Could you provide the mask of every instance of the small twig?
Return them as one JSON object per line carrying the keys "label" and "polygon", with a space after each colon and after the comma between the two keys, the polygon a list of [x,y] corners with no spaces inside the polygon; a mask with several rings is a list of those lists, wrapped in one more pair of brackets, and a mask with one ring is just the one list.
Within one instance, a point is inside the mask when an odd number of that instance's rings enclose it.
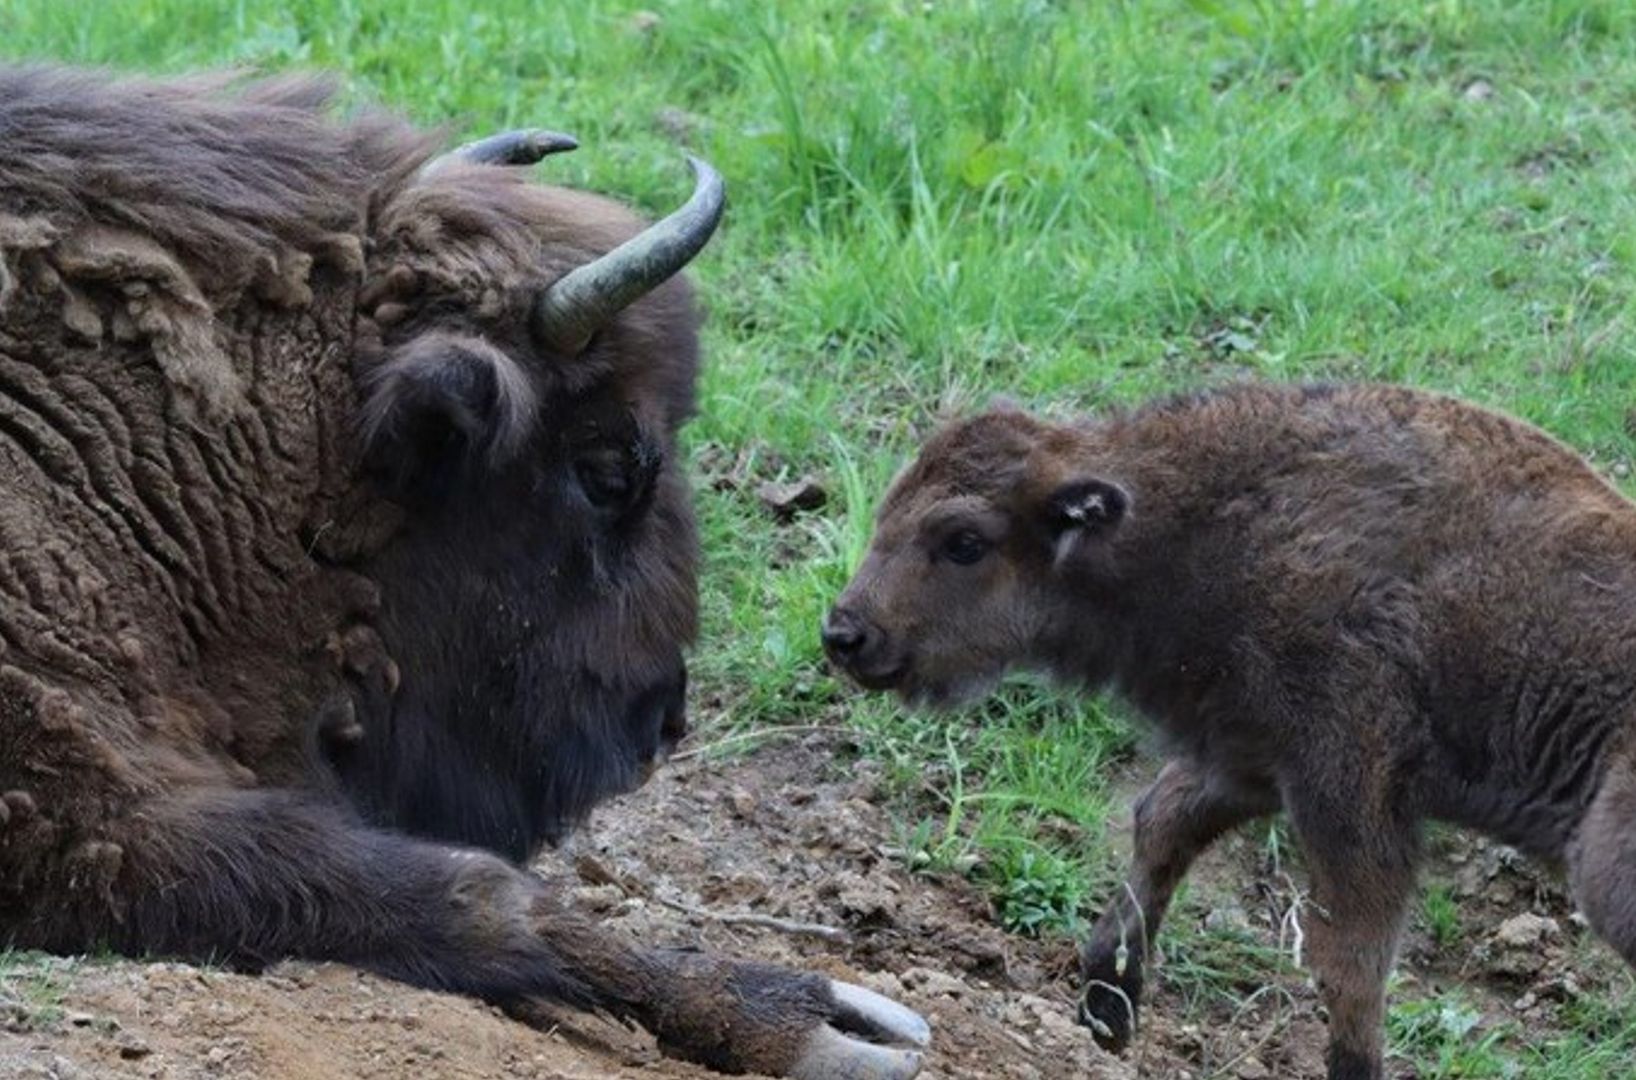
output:
{"label": "small twig", "polygon": [[669,761],[678,762],[709,754],[733,744],[767,738],[804,734],[835,734],[856,737],[860,734],[855,729],[836,725],[781,725],[756,729],[725,737],[710,743],[671,755]]}
{"label": "small twig", "polygon": [[697,907],[655,895],[653,899],[665,906],[687,915],[711,920],[729,925],[745,925],[772,930],[791,935],[816,937],[831,942],[846,943],[851,937],[845,930],[818,924],[793,921],[756,913],[738,912],[719,912]]}
{"label": "small twig", "polygon": [[[1288,1027],[1297,1006],[1292,995],[1284,987],[1274,984],[1268,984],[1258,989],[1238,1005],[1228,1025],[1228,1030],[1238,1030],[1239,1020],[1251,1010],[1259,998],[1268,993],[1276,995],[1280,1000],[1280,1008],[1268,1030],[1255,1042],[1210,1071],[1209,1076],[1227,1075],[1239,1064],[1253,1054],[1257,1054],[1278,1035]],[[1287,1006],[1287,1013],[1282,1006]]]}
{"label": "small twig", "polygon": [[1329,914],[1322,906],[1313,902],[1308,894],[1299,889],[1287,873],[1280,871],[1280,875],[1289,889],[1291,901],[1279,920],[1279,948],[1283,948],[1287,938],[1290,942],[1292,962],[1296,968],[1303,967],[1304,941],[1305,936],[1301,921],[1301,913],[1310,906],[1322,920],[1328,921]]}
{"label": "small twig", "polygon": [[1304,933],[1300,919],[1300,913],[1302,906],[1302,897],[1298,894],[1292,901],[1282,917],[1279,930],[1279,945],[1282,950],[1288,932],[1291,944],[1290,949],[1293,965],[1297,968],[1303,967]]}

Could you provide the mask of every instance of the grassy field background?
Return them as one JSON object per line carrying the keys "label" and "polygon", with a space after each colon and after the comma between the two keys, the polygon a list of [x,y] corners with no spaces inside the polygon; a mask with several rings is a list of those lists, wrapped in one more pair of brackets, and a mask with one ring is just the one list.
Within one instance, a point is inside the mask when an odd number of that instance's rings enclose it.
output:
{"label": "grassy field background", "polygon": [[[534,123],[574,132],[584,148],[541,167],[543,177],[615,193],[656,214],[686,195],[678,141],[712,159],[730,183],[728,222],[696,271],[712,312],[702,415],[690,430],[708,551],[705,636],[695,664],[707,739],[784,725],[853,725],[903,793],[905,857],[924,867],[968,873],[992,891],[998,916],[1020,932],[1072,932],[1118,880],[1104,825],[1138,742],[1119,714],[1019,686],[952,724],[913,716],[843,691],[823,669],[817,623],[867,539],[873,497],[936,419],[1002,391],[1050,410],[1079,410],[1241,376],[1383,378],[1453,391],[1535,420],[1624,480],[1636,446],[1636,7],[1623,0],[1310,2],[1040,0],[570,3],[302,0],[286,4],[0,0],[0,54],[168,71],[234,64],[270,69],[319,66],[344,72],[352,101],[380,101],[463,135]],[[1636,1070],[1636,1002],[1623,975],[1544,1046],[1517,1029],[1473,1028],[1464,999],[1404,991],[1394,1000],[1393,1045],[1421,1076],[1593,1077]],[[1275,954],[1176,920],[1170,977],[1196,980],[1199,998],[1243,996],[1244,977],[1280,964]],[[758,501],[757,484],[811,475],[831,494],[825,509],[781,524]],[[1459,916],[1434,889],[1418,918],[1459,948]]]}

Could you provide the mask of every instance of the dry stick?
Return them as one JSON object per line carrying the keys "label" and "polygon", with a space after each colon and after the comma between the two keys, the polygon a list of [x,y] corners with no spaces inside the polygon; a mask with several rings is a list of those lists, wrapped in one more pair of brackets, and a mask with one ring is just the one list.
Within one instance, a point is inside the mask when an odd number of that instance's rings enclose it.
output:
{"label": "dry stick", "polygon": [[851,728],[835,725],[782,725],[756,729],[725,737],[714,742],[671,755],[670,761],[682,761],[714,752],[728,745],[764,738],[804,734],[834,734],[858,737],[860,733]]}
{"label": "dry stick", "polygon": [[1304,967],[1303,952],[1305,934],[1301,922],[1301,914],[1309,905],[1322,920],[1327,921],[1330,917],[1328,911],[1311,900],[1310,896],[1298,887],[1288,873],[1279,869],[1279,875],[1288,887],[1292,901],[1279,922],[1279,948],[1283,949],[1287,931],[1292,938],[1292,960],[1296,967]]}
{"label": "dry stick", "polygon": [[795,935],[815,936],[829,941],[846,942],[850,937],[845,931],[823,925],[798,922],[752,913],[719,912],[694,906],[664,897],[640,883],[631,881],[607,867],[592,855],[585,855],[575,860],[575,870],[581,880],[594,884],[611,884],[627,896],[641,897],[691,916],[712,920],[730,925],[751,925]]}
{"label": "dry stick", "polygon": [[1268,984],[1258,989],[1241,1002],[1227,1026],[1229,1030],[1237,1030],[1239,1019],[1247,1013],[1262,995],[1272,993],[1280,999],[1280,1007],[1273,1024],[1257,1041],[1230,1058],[1220,1066],[1212,1069],[1208,1075],[1212,1077],[1226,1075],[1241,1062],[1260,1051],[1287,1028],[1297,1007],[1292,996],[1287,989],[1275,984]]}
{"label": "dry stick", "polygon": [[850,940],[849,934],[844,930],[819,924],[798,922],[761,914],[741,912],[720,912],[697,907],[655,895],[653,899],[665,906],[690,916],[708,919],[729,925],[744,925],[773,930],[792,935],[817,937],[831,942],[844,943]]}

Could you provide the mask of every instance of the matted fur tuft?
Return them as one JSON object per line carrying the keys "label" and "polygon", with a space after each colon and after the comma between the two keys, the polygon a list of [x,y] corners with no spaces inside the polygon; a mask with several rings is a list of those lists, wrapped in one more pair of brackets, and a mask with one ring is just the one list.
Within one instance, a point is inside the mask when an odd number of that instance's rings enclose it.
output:
{"label": "matted fur tuft", "polygon": [[0,69],[0,202],[11,215],[42,218],[61,232],[91,223],[138,231],[179,258],[207,295],[217,302],[242,290],[272,260],[276,267],[292,252],[318,252],[332,245],[337,234],[357,233],[373,207],[394,195],[434,151],[441,138],[382,113],[365,112],[339,124],[330,114],[337,87],[333,76],[299,75],[247,81],[229,74],[164,80],[129,78],[113,80],[98,72],[26,66]]}

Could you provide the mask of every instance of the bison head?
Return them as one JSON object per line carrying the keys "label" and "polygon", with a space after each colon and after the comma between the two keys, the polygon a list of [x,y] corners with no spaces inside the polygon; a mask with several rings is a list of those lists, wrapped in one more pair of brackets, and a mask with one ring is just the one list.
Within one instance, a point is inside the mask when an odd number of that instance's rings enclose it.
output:
{"label": "bison head", "polygon": [[507,164],[528,162],[573,142],[544,132],[487,139],[430,166],[380,211],[361,304],[360,368],[364,492],[393,510],[395,529],[358,567],[380,590],[379,636],[395,676],[354,690],[363,739],[332,750],[333,764],[366,814],[394,826],[523,856],[576,822],[599,799],[637,785],[685,732],[683,651],[695,634],[697,544],[676,434],[694,408],[698,320],[690,290],[675,276],[706,242],[722,214],[722,183],[709,167],[695,160],[696,188],[686,206],[645,230],[621,207],[588,194],[526,184]]}
{"label": "bison head", "polygon": [[1069,600],[1068,580],[1080,596],[1113,582],[1116,539],[1131,501],[1125,489],[1087,466],[1097,458],[1085,432],[1048,425],[1012,408],[999,408],[941,430],[894,483],[879,509],[875,533],[864,561],[824,622],[823,641],[831,660],[865,688],[894,691],[907,701],[949,706],[981,695],[1010,667],[1054,666],[1073,656],[1076,670],[1099,649],[1098,631]]}

